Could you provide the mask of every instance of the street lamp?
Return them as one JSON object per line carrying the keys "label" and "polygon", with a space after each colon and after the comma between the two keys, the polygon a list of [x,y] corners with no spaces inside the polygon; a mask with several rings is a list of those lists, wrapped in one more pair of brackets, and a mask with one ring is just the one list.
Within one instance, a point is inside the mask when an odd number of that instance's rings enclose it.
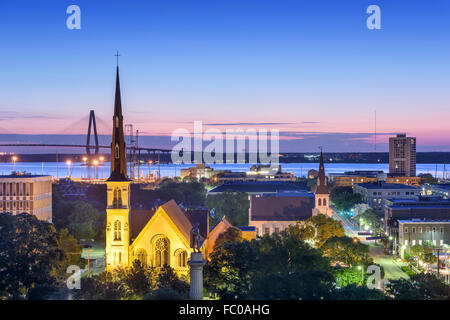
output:
{"label": "street lamp", "polygon": [[72,164],[71,160],[67,160],[66,163],[68,167],[68,178],[70,179],[71,174],[70,170],[71,162]]}
{"label": "street lamp", "polygon": [[86,179],[87,177],[87,161],[88,159],[85,155],[82,159],[84,164],[84,175]]}
{"label": "street lamp", "polygon": [[102,155],[99,159],[101,163],[101,179],[103,179],[103,164],[104,158]]}
{"label": "street lamp", "polygon": [[149,169],[149,178],[150,180],[152,176],[151,171],[152,160],[150,160],[148,161]]}
{"label": "street lamp", "polygon": [[94,160],[93,163],[95,170],[95,174],[94,172],[95,178],[96,180],[97,178],[97,169],[98,161],[96,160]]}
{"label": "street lamp", "polygon": [[17,156],[13,156],[12,158],[13,164],[13,170],[15,173],[16,169],[16,166]]}

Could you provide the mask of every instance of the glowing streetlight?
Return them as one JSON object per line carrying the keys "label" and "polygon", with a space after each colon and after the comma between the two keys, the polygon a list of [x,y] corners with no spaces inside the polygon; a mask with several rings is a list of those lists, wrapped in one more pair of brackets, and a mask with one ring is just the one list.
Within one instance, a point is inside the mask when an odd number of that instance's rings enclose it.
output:
{"label": "glowing streetlight", "polygon": [[149,178],[153,177],[152,176],[151,171],[151,166],[153,162],[151,161],[153,160],[149,160],[148,162],[149,168]]}
{"label": "glowing streetlight", "polygon": [[66,163],[68,167],[68,178],[70,179],[71,174],[71,170],[70,170],[72,162],[71,160],[67,160]]}
{"label": "glowing streetlight", "polygon": [[85,155],[82,159],[84,164],[84,175],[86,179],[87,177],[87,161],[88,159]]}
{"label": "glowing streetlight", "polygon": [[14,156],[12,157],[13,165],[13,171],[16,171],[16,162],[18,158],[16,157],[18,156]]}
{"label": "glowing streetlight", "polygon": [[97,171],[98,161],[96,160],[94,160],[93,163],[95,170],[95,177],[97,180]]}

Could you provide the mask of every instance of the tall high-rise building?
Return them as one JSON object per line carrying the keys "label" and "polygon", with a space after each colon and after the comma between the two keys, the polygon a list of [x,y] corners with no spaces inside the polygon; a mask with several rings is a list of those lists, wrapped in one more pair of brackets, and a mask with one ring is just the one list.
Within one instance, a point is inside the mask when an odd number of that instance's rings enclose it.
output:
{"label": "tall high-rise building", "polygon": [[392,175],[413,177],[416,176],[416,137],[407,137],[406,134],[397,134],[397,137],[389,137],[389,173]]}

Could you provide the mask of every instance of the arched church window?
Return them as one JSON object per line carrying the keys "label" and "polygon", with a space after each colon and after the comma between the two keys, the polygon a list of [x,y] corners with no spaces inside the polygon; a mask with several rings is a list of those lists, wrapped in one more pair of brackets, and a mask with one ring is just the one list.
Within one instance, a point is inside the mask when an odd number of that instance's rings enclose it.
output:
{"label": "arched church window", "polygon": [[155,267],[162,267],[166,265],[169,265],[169,240],[166,238],[160,237],[162,238],[158,238],[155,242],[154,250],[155,260]]}
{"label": "arched church window", "polygon": [[327,201],[325,197],[323,200],[323,206],[325,206],[327,205],[326,202],[327,204],[326,200]]}
{"label": "arched church window", "polygon": [[117,208],[118,206],[118,190],[116,187],[113,192],[113,208]]}
{"label": "arched church window", "polygon": [[122,206],[122,192],[119,188],[118,190],[118,207],[121,208]]}
{"label": "arched church window", "polygon": [[114,223],[114,241],[120,241],[121,239],[121,222],[118,220],[117,219]]}
{"label": "arched church window", "polygon": [[318,206],[321,206],[322,205],[322,201],[320,197],[318,200]]}
{"label": "arched church window", "polygon": [[179,267],[187,267],[187,252],[184,250],[178,250],[176,253],[175,258],[176,256],[176,266]]}
{"label": "arched church window", "polygon": [[137,252],[136,256],[136,260],[138,260],[141,264],[141,265],[145,267],[147,264],[147,253],[145,249],[139,249]]}
{"label": "arched church window", "polygon": [[115,188],[113,194],[113,208],[121,208],[122,206],[122,192],[119,188]]}

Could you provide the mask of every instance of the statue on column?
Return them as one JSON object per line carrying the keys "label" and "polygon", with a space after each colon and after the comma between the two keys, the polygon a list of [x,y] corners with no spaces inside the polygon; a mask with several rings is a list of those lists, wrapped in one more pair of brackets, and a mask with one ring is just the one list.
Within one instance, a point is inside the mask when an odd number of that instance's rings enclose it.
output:
{"label": "statue on column", "polygon": [[190,246],[193,250],[190,260],[188,262],[190,269],[190,287],[189,296],[191,300],[203,300],[203,267],[206,261],[203,260],[202,254],[200,250],[200,238],[199,223],[195,223],[190,232]]}
{"label": "statue on column", "polygon": [[200,252],[199,247],[200,239],[199,222],[195,223],[190,232],[190,246],[193,250],[193,252]]}

